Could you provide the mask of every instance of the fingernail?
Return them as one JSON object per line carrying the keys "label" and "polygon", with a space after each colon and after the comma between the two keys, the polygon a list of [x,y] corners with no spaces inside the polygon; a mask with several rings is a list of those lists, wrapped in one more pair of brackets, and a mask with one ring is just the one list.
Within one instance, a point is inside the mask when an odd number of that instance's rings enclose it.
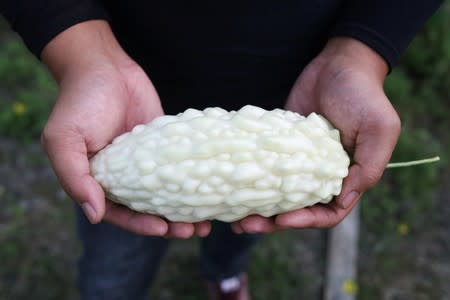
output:
{"label": "fingernail", "polygon": [[154,229],[155,229],[155,233],[152,235],[163,236],[169,233],[169,229],[167,224],[160,224],[159,226],[155,226]]}
{"label": "fingernail", "polygon": [[237,234],[242,234],[243,232],[243,231],[240,225],[238,224],[233,224],[232,226],[232,230]]}
{"label": "fingernail", "polygon": [[359,197],[360,193],[355,191],[351,191],[351,192],[347,194],[341,202],[341,206],[342,205],[344,209],[350,207]]}
{"label": "fingernail", "polygon": [[88,202],[84,202],[81,206],[84,213],[88,219],[89,219],[90,223],[94,223],[96,219],[97,214],[93,207]]}

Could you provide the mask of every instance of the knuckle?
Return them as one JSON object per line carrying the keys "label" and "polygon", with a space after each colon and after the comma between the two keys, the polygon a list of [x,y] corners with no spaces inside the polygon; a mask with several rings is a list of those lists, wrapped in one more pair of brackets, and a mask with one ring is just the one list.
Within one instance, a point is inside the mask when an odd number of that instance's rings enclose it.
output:
{"label": "knuckle", "polygon": [[325,221],[324,226],[326,228],[332,228],[339,224],[341,220],[341,219],[334,215],[329,214],[329,218],[328,216],[326,223]]}
{"label": "knuckle", "polygon": [[389,133],[393,135],[399,135],[401,128],[401,122],[400,118],[394,109],[391,110],[393,111],[381,111],[376,115],[374,119],[375,122],[375,126],[378,130]]}
{"label": "knuckle", "polygon": [[368,189],[372,187],[381,179],[383,172],[378,170],[379,169],[374,167],[373,167],[366,168],[366,169],[362,179]]}
{"label": "knuckle", "polygon": [[389,118],[387,118],[383,124],[384,124],[386,130],[396,135],[399,135],[401,128],[401,122],[399,117],[396,113],[395,115]]}
{"label": "knuckle", "polygon": [[309,224],[306,226],[304,227],[317,228],[327,228],[328,226],[329,220],[326,219],[326,220],[316,218],[312,220],[311,220]]}
{"label": "knuckle", "polygon": [[48,133],[46,128],[45,127],[40,136],[40,141],[41,145],[45,146],[46,142],[47,144],[48,138]]}
{"label": "knuckle", "polygon": [[50,142],[56,138],[56,134],[55,130],[51,127],[47,125],[43,130],[40,137],[40,141],[41,143],[44,147],[45,150]]}
{"label": "knuckle", "polygon": [[333,218],[334,219],[329,219],[322,221],[319,222],[319,221],[314,222],[314,227],[321,228],[332,228],[336,226],[339,222],[339,220],[337,220]]}
{"label": "knuckle", "polygon": [[329,223],[329,226],[326,227],[332,228],[336,227],[338,225],[342,222],[342,219],[336,219]]}

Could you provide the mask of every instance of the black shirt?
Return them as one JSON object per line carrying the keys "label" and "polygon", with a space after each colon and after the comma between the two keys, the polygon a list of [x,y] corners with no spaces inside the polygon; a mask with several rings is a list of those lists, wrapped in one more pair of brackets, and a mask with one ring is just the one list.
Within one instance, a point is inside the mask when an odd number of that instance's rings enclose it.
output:
{"label": "black shirt", "polygon": [[310,1],[286,0],[277,2],[269,0],[195,1],[80,0],[27,0],[2,0],[0,10],[24,40],[31,51],[38,56],[46,44],[57,34],[76,23],[92,19],[107,19],[125,51],[141,65],[148,74],[159,93],[165,112],[169,114],[178,113],[189,107],[202,108],[209,106],[218,106],[228,109],[237,109],[246,104],[254,104],[266,108],[282,107],[295,80],[307,63],[319,53],[329,37],[336,36],[349,36],[360,40],[370,46],[382,56],[391,68],[396,64],[401,53],[425,21],[437,8],[441,2],[436,0],[412,1],[371,0],[367,1],[321,0]]}

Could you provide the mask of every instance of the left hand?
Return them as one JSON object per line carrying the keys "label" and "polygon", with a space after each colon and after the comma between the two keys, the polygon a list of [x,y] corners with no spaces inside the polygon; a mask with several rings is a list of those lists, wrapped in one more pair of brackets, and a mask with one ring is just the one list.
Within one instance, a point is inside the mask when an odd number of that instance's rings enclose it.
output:
{"label": "left hand", "polygon": [[249,216],[231,225],[236,233],[266,233],[287,228],[323,228],[332,227],[341,222],[356,204],[361,195],[379,181],[395,147],[400,133],[400,119],[384,92],[383,85],[388,69],[385,60],[363,43],[351,38],[340,37],[331,39],[321,53],[305,68],[292,89],[285,108],[306,115],[312,112],[317,112],[329,120],[341,132],[341,140],[345,148],[353,156],[353,164],[349,170],[349,174],[344,180],[341,192],[333,201],[327,204],[319,204],[285,213],[269,218],[256,215]]}

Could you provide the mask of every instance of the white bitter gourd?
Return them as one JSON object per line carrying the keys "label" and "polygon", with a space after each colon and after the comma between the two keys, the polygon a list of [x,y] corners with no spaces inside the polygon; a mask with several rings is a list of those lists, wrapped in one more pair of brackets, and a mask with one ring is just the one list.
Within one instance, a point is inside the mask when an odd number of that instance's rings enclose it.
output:
{"label": "white bitter gourd", "polygon": [[91,173],[104,189],[108,198],[139,212],[161,215],[172,221],[194,222],[215,219],[230,222],[252,214],[259,214],[266,217],[319,203],[326,203],[340,193],[343,178],[347,176],[350,161],[340,142],[339,132],[324,118],[314,113],[306,117],[293,112],[277,109],[268,111],[258,107],[248,105],[237,111],[228,112],[220,108],[208,108],[202,111],[189,109],[175,116],[162,116],[145,125],[137,125],[133,130],[118,137],[91,159]]}

